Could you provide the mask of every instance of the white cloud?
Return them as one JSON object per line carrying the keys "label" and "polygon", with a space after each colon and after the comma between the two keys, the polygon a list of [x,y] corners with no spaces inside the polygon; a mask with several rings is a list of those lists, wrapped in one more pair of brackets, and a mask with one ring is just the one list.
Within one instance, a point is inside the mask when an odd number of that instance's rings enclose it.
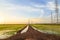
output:
{"label": "white cloud", "polygon": [[46,6],[51,10],[55,10],[55,6],[54,2],[48,2]]}
{"label": "white cloud", "polygon": [[[48,9],[55,11],[56,5],[54,2],[48,2],[46,6],[48,7]],[[60,11],[60,4],[58,4],[58,8]]]}
{"label": "white cloud", "polygon": [[[32,3],[32,5],[38,8],[48,8],[50,10],[55,10],[55,5],[57,5],[53,2],[55,1],[48,1],[50,2],[46,2],[48,3],[44,5],[40,4],[36,4]],[[58,8],[60,9],[60,4],[58,4]]]}
{"label": "white cloud", "polygon": [[[17,23],[21,22],[20,23],[25,21],[23,20],[26,20],[25,22],[26,24],[27,19],[25,19],[24,14],[23,16],[22,13],[23,12],[27,12],[25,13],[24,13],[25,15],[28,11],[28,13],[31,12],[36,12],[34,11],[39,12],[41,10],[30,6],[25,6],[12,4],[7,2],[4,2],[7,0],[3,1],[0,3],[0,22],[3,23],[11,23],[11,22],[15,23],[13,22]],[[20,16],[18,17],[17,17],[18,14]],[[2,0],[0,0],[0,1],[1,1]],[[17,14],[17,15],[16,15],[16,14]]]}
{"label": "white cloud", "polygon": [[[56,22],[56,18],[55,7],[55,3],[52,1],[49,2],[45,5],[35,5],[35,7],[39,8],[47,8],[47,9],[52,11],[53,15],[53,22]],[[47,12],[45,11],[46,12],[42,11],[45,12],[41,15],[41,19],[42,17],[44,21],[45,19],[45,23],[47,19],[49,23],[50,21],[51,23],[51,15],[50,15],[46,17],[42,16]],[[58,4],[58,10],[60,10],[60,4]],[[43,9],[43,10],[44,10],[45,9]],[[48,13],[49,13],[49,12],[48,11]],[[60,12],[59,11],[59,13],[60,13]],[[59,16],[60,16],[60,15],[59,14]],[[60,20],[60,19],[59,18],[59,20]]]}
{"label": "white cloud", "polygon": [[[40,23],[47,22],[48,22],[52,21],[50,19],[49,20],[50,16],[51,15],[47,16],[47,18],[43,17],[46,12],[45,11],[43,8],[47,8],[51,10],[55,10],[55,6],[53,2],[49,2],[45,5],[31,4],[34,6],[34,7],[31,6],[26,6],[13,4],[6,2],[8,0],[4,0],[2,1],[0,0],[1,2],[0,3],[0,20],[1,18],[0,22],[5,23],[11,23],[11,22],[15,23],[13,22],[18,23],[23,23],[23,22],[27,23],[28,19],[24,19],[26,18],[23,16],[28,15],[25,13],[31,13],[36,12],[40,14],[40,17],[36,18],[38,19],[33,18],[32,20],[33,22],[38,23],[39,23],[39,19],[40,21]],[[33,8],[35,7],[36,7],[37,8]],[[60,6],[59,7],[60,9]],[[18,15],[19,15],[19,16],[18,17]],[[26,20],[26,21],[25,22],[25,20]],[[36,21],[34,21],[34,20],[35,20]],[[43,20],[43,21],[42,22],[42,20]],[[47,20],[48,20],[49,21],[47,21]]]}
{"label": "white cloud", "polygon": [[11,12],[11,13],[15,11],[19,11],[17,10],[22,11],[30,12],[35,11],[39,11],[39,9],[29,6],[27,6],[17,5],[9,3],[3,3],[1,4],[0,5],[0,11],[4,11],[4,13],[9,12],[7,13]]}

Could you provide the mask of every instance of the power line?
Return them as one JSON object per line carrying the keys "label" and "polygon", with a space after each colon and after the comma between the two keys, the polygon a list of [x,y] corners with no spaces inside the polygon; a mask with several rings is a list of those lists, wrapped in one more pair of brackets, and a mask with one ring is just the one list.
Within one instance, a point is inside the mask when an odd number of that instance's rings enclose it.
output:
{"label": "power line", "polygon": [[57,22],[55,23],[58,23],[58,0],[55,0],[55,4],[56,8],[55,7],[56,16],[57,20],[56,18]]}

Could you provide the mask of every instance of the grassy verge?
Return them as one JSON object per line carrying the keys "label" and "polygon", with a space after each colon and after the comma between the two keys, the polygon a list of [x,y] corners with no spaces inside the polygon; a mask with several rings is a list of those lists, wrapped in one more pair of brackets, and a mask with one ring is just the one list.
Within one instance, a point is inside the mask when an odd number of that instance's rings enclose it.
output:
{"label": "grassy verge", "polygon": [[0,24],[0,31],[7,30],[13,30],[15,31],[11,31],[3,33],[4,34],[13,34],[19,30],[20,30],[27,25],[23,24]]}
{"label": "grassy verge", "polygon": [[22,28],[25,27],[25,24],[0,24],[0,30],[17,30]]}
{"label": "grassy verge", "polygon": [[56,32],[58,34],[60,34],[60,24],[34,24],[31,26],[33,26],[40,30],[53,32],[55,33]]}

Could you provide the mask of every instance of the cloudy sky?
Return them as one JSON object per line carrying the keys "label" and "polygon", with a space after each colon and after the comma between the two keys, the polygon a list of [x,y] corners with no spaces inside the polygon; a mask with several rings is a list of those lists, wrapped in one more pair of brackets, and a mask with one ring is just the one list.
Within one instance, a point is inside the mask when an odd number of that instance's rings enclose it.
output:
{"label": "cloudy sky", "polygon": [[[10,23],[8,24],[12,23],[16,23],[14,24],[19,23],[28,23],[29,18],[31,22],[34,23],[47,23],[45,22],[50,23],[51,21],[51,11],[53,13],[53,17],[54,19],[56,15],[55,12],[55,0],[0,0],[0,24],[6,24]],[[60,2],[59,4],[60,0],[58,0],[58,7],[60,10]],[[56,21],[54,20],[53,20],[54,22]]]}

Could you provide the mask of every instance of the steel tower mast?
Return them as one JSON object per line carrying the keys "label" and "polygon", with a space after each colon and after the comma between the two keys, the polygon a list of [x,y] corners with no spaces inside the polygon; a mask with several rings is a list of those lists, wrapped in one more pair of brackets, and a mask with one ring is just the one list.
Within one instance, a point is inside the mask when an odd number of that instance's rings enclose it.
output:
{"label": "steel tower mast", "polygon": [[55,23],[58,23],[58,0],[55,0],[55,4],[56,8],[55,7],[56,17],[57,19],[56,20],[57,22]]}

